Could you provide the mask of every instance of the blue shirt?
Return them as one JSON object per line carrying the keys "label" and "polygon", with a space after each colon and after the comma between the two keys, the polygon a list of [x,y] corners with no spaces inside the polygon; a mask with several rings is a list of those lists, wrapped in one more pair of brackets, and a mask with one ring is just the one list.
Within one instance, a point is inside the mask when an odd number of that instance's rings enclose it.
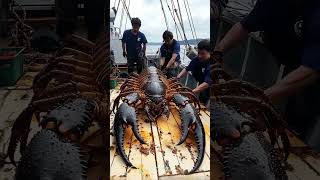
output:
{"label": "blue shirt", "polygon": [[147,42],[147,40],[145,36],[142,32],[138,32],[137,35],[134,35],[131,30],[128,30],[124,31],[122,39],[122,42],[126,44],[127,54],[128,57],[138,57],[138,56],[142,49],[142,44],[146,44]]}
{"label": "blue shirt", "polygon": [[[258,0],[254,8],[247,17],[246,17],[240,22],[244,28],[250,32],[259,31],[264,31],[264,42],[268,48],[281,64],[292,65],[296,66],[303,65],[320,71],[320,20],[320,1],[318,0],[301,1],[303,4],[295,4],[295,1],[289,0]],[[299,31],[295,28],[301,20],[303,21],[302,26],[301,37],[299,37]]]}
{"label": "blue shirt", "polygon": [[173,38],[173,42],[172,44],[168,46],[165,44],[162,45],[160,49],[161,55],[161,57],[165,58],[165,62],[164,67],[169,62],[172,57],[173,53],[177,54],[176,62],[181,62],[180,59],[180,46],[179,42],[178,42],[174,39]]}
{"label": "blue shirt", "polygon": [[210,69],[210,64],[207,60],[207,62],[200,61],[197,56],[196,58],[193,59],[186,68],[187,71],[191,71],[191,72],[193,76],[200,84],[204,82],[208,83],[210,86],[212,83]]}

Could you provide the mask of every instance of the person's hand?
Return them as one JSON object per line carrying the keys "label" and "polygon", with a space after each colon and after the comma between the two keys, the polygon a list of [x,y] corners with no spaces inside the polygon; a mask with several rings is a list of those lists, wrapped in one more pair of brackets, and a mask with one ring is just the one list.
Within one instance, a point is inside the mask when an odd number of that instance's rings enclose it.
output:
{"label": "person's hand", "polygon": [[127,57],[127,52],[123,51],[123,57]]}

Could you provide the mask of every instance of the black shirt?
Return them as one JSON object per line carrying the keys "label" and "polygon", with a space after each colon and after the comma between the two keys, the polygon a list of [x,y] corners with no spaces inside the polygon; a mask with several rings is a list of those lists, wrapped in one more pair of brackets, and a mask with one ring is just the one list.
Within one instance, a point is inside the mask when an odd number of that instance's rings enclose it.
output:
{"label": "black shirt", "polygon": [[193,59],[186,68],[187,71],[191,71],[191,72],[193,76],[200,84],[204,82],[208,83],[210,86],[212,83],[210,69],[210,63],[208,62],[200,61],[197,56],[196,58]]}
{"label": "black shirt", "polygon": [[[301,0],[258,0],[254,8],[248,16],[241,21],[242,26],[250,32],[259,31],[263,31],[265,44],[280,63],[291,66],[297,66],[301,64],[316,69],[320,69],[320,60],[319,56],[320,48],[319,34],[320,30],[319,20],[320,16],[320,1],[316,0],[303,1]],[[301,30],[301,37],[299,34],[299,27],[298,29],[299,22],[303,22]]]}

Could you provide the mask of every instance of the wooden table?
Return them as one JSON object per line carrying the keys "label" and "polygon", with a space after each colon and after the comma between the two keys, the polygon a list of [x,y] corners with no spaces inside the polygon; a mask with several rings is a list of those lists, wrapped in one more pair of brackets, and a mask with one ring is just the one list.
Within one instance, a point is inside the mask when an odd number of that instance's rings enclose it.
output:
{"label": "wooden table", "polygon": [[[138,140],[134,137],[130,127],[125,132],[124,148],[129,159],[137,169],[128,169],[116,151],[115,140],[114,136],[110,136],[111,149],[110,154],[111,179],[135,179],[150,179],[154,180],[159,179],[210,179],[210,114],[207,110],[201,110],[201,119],[205,129],[206,137],[205,157],[200,167],[197,172],[191,175],[184,175],[187,170],[190,171],[194,165],[195,160],[197,156],[197,150],[194,138],[191,132],[185,143],[179,146],[176,145],[180,139],[181,133],[180,127],[181,121],[178,111],[174,104],[170,104],[171,112],[168,121],[165,117],[161,117],[155,122],[144,122],[147,117],[143,110],[139,110],[138,117],[139,129],[142,136],[148,144],[144,145],[140,144]],[[111,90],[111,108],[115,99],[119,93],[119,90]],[[112,114],[110,120],[110,127],[112,127],[114,118],[114,114]]]}

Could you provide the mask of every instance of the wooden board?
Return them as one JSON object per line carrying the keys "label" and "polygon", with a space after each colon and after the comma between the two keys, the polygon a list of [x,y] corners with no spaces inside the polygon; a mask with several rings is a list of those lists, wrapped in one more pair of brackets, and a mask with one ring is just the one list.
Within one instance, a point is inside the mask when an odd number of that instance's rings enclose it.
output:
{"label": "wooden board", "polygon": [[[303,180],[305,179],[316,180],[320,179],[320,154],[313,151],[298,138],[295,135],[288,131],[288,133],[291,145],[289,157],[287,161],[286,170],[289,180]],[[221,158],[221,147],[215,143],[213,143],[211,151],[211,179],[223,179],[223,167],[218,157],[219,155]]]}
{"label": "wooden board", "polygon": [[[4,155],[7,151],[9,141],[11,134],[11,129],[13,124],[17,118],[21,113],[29,104],[33,95],[32,86],[33,77],[37,74],[33,72],[26,72],[20,79],[15,86],[7,87],[0,89],[0,156],[4,158]],[[101,179],[106,179],[105,167],[106,167],[105,163],[107,163],[106,156],[105,152],[101,153],[100,151],[94,154],[95,160],[97,156],[99,164],[96,166],[89,168],[87,172],[88,180],[93,180],[100,179],[97,177],[104,177]],[[10,180],[14,179],[15,171],[15,167],[10,163],[8,157],[4,161],[4,165],[0,167],[0,174],[1,180]],[[28,138],[28,142],[30,142],[31,138],[41,129],[34,117],[30,127],[30,132]],[[18,145],[15,155],[15,160],[18,161],[21,157]],[[94,126],[89,129],[88,134],[92,134],[95,130]],[[95,140],[99,140],[96,137]]]}
{"label": "wooden board", "polygon": [[[204,161],[196,173],[191,175],[186,175],[184,174],[192,169],[197,155],[197,150],[194,137],[192,137],[192,133],[190,133],[185,143],[179,146],[176,145],[180,139],[181,135],[181,131],[180,127],[181,121],[177,109],[174,105],[170,105],[171,112],[169,118],[163,117],[159,117],[156,122],[147,122],[147,117],[145,113],[141,108],[138,112],[138,116],[139,130],[142,136],[148,144],[146,145],[141,145],[132,134],[131,128],[127,128],[125,136],[124,146],[129,159],[138,169],[127,169],[118,154],[117,154],[114,142],[114,138],[111,134],[110,139],[112,141],[110,155],[111,179],[170,179],[174,178],[179,179],[183,178],[192,179],[196,178],[203,179],[210,179],[210,126],[208,112],[202,112],[202,121],[205,127],[206,139],[206,145]],[[114,100],[120,91],[116,89],[111,91],[111,103],[112,105]],[[112,127],[114,119],[114,114],[112,114],[110,122],[110,127]]]}
{"label": "wooden board", "polygon": [[[135,139],[130,128],[126,130],[127,137],[124,142],[126,151],[130,159],[138,168],[137,170],[127,169],[116,152],[113,136],[110,136],[111,144],[110,155],[111,179],[194,179],[209,179],[219,180],[223,179],[223,167],[218,157],[221,148],[217,145],[213,144],[211,150],[209,145],[210,129],[210,113],[207,111],[201,111],[201,118],[204,125],[206,136],[206,154],[202,165],[197,173],[190,175],[184,175],[178,174],[182,171],[191,169],[194,164],[193,158],[197,153],[195,148],[191,145],[190,151],[185,145],[175,146],[180,137],[180,125],[181,121],[175,106],[171,104],[171,113],[169,119],[163,118],[156,123],[148,123],[144,122],[145,114],[141,113],[139,115],[140,132],[148,143],[148,145],[142,145]],[[34,77],[35,73],[26,73],[18,82],[16,87],[0,89],[0,155],[4,154],[6,150],[8,141],[11,134],[11,128],[15,120],[23,110],[29,103],[33,95],[32,95],[30,76]],[[311,179],[320,179],[320,155],[312,150],[296,136],[288,131],[291,144],[292,144],[291,153],[288,160],[289,167],[287,171],[289,179],[296,180]],[[0,179],[13,179],[15,171],[14,166],[8,163],[6,158],[4,166],[0,168]],[[40,129],[34,120],[31,125],[31,131],[29,139]],[[111,90],[111,108],[115,98],[120,90]],[[185,143],[193,144],[194,139],[190,135]],[[110,116],[110,124],[113,124],[114,114]],[[16,160],[20,158],[20,154],[17,150],[16,156]],[[209,157],[211,160],[209,164]]]}

